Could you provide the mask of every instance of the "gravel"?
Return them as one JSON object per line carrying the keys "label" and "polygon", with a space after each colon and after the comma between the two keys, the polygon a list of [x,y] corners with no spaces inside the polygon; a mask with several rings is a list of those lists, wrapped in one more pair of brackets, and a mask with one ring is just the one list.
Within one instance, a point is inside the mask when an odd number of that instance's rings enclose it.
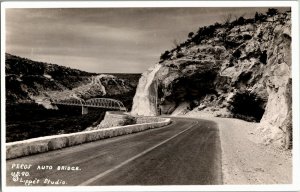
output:
{"label": "gravel", "polygon": [[272,145],[266,145],[262,143],[262,132],[257,128],[258,123],[248,122],[242,120],[230,118],[219,118],[199,112],[190,114],[184,117],[193,117],[215,121],[219,126],[222,151],[222,161],[223,183],[232,185],[241,184],[292,184],[292,151],[278,148]]}

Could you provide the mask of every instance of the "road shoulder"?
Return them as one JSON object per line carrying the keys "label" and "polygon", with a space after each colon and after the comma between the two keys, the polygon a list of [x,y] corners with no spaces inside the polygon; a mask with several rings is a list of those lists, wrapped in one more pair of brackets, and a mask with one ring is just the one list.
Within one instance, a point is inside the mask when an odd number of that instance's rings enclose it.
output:
{"label": "road shoulder", "polygon": [[215,121],[219,126],[222,151],[222,161],[223,183],[228,184],[292,184],[292,152],[276,148],[270,145],[269,146],[262,144],[259,136],[260,132],[257,128],[257,123],[247,122],[242,120],[229,118],[219,118],[201,114],[194,114],[189,117],[205,119]]}

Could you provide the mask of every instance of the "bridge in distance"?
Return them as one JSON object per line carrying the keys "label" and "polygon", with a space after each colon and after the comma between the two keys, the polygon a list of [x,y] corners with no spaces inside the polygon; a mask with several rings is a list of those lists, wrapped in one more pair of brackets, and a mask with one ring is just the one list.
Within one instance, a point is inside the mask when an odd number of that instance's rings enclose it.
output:
{"label": "bridge in distance", "polygon": [[86,101],[82,99],[78,99],[72,98],[74,99],[62,100],[55,100],[51,102],[52,104],[57,105],[79,106],[82,107],[82,114],[86,114],[88,113],[88,109],[89,107],[98,108],[110,109],[123,111],[127,111],[126,107],[124,105],[121,101],[115,99],[107,98],[95,98],[86,100]]}

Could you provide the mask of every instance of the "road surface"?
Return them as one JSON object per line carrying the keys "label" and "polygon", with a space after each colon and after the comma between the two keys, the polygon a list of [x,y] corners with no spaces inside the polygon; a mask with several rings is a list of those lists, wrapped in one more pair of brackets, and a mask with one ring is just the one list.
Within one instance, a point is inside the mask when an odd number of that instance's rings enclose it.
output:
{"label": "road surface", "polygon": [[[211,121],[195,119],[179,118],[172,118],[172,124],[165,127],[153,129],[138,133],[107,139],[49,152],[15,159],[7,161],[7,186],[42,185],[54,186],[61,185],[73,186],[82,185],[96,186],[107,185],[203,185],[222,184],[221,157],[221,149],[217,125]],[[60,170],[70,168],[75,170]]]}

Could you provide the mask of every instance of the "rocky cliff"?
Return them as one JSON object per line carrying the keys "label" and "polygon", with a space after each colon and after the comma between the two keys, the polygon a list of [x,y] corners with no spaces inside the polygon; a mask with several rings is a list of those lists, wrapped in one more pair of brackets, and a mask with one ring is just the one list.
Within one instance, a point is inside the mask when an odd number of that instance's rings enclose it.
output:
{"label": "rocky cliff", "polygon": [[[136,115],[150,115],[180,113],[179,107],[183,113],[200,111],[214,114],[215,116],[240,118],[246,120],[260,122],[260,126],[264,136],[264,143],[275,143],[281,146],[290,147],[291,133],[292,126],[291,121],[291,87],[292,83],[291,72],[291,12],[280,13],[275,9],[269,9],[266,14],[256,13],[254,18],[246,18],[241,17],[233,21],[199,28],[198,32],[192,32],[188,35],[188,39],[173,49],[162,53],[159,63],[144,73],[140,79],[134,100],[132,113]],[[159,110],[155,109],[157,105]]]}
{"label": "rocky cliff", "polygon": [[6,63],[5,67],[6,77],[6,100],[7,104],[30,103],[34,102],[42,104],[46,107],[51,107],[50,100],[56,99],[57,100],[65,100],[73,98],[77,98],[86,99],[98,97],[106,97],[119,99],[129,106],[131,105],[133,96],[137,85],[137,80],[140,75],[138,74],[102,74],[90,73],[57,65],[34,61],[9,54],[6,54]]}

